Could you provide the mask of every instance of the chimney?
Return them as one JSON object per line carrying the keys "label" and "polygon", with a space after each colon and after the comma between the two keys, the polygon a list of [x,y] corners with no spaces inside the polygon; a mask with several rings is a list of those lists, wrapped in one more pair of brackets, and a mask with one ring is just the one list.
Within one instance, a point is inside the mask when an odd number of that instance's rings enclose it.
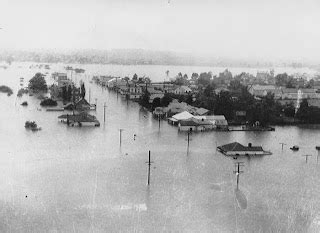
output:
{"label": "chimney", "polygon": [[248,147],[251,148],[252,147],[252,143],[248,143]]}

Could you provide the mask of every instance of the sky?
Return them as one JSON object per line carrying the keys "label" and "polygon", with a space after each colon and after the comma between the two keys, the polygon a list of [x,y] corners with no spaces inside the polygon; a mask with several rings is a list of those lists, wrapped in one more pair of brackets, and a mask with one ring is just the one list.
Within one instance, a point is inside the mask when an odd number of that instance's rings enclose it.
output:
{"label": "sky", "polygon": [[57,50],[76,49],[126,49],[130,48],[152,50],[183,52],[219,57],[274,60],[279,59],[304,60],[316,61],[320,59],[320,31],[318,27],[320,23],[320,1],[314,0],[220,0],[49,0],[0,0],[0,48],[19,49],[53,49]]}

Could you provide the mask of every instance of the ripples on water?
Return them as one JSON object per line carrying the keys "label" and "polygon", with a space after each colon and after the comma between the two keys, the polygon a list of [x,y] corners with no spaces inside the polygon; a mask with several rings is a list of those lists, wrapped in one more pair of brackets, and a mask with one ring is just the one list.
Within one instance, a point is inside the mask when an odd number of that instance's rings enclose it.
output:
{"label": "ripples on water", "polygon": [[[10,97],[0,93],[0,151],[1,181],[0,191],[0,231],[21,232],[25,231],[36,232],[56,231],[63,232],[135,232],[171,231],[186,232],[241,232],[317,232],[319,214],[320,170],[316,162],[316,153],[315,146],[319,144],[319,127],[277,127],[275,132],[210,132],[193,134],[188,155],[186,137],[185,133],[178,133],[176,128],[162,121],[160,131],[156,120],[136,103],[125,101],[114,93],[89,83],[89,77],[85,75],[78,75],[77,80],[85,79],[87,91],[91,89],[91,100],[97,99],[98,108],[95,114],[102,124],[99,128],[72,128],[58,122],[57,117],[61,112],[38,111],[40,101],[33,97],[25,96],[20,99],[15,97],[20,77],[30,78],[37,71],[18,67],[0,70],[0,84],[10,85],[16,92]],[[233,173],[234,161],[222,155],[215,150],[216,146],[235,141],[245,144],[262,145],[264,149],[273,151],[273,155],[260,158],[240,159],[245,162],[244,173],[240,175],[240,194],[234,191],[236,179]],[[112,70],[111,74],[136,70],[136,66],[112,68],[101,66],[84,66],[89,74],[100,73],[104,74]],[[24,124],[25,120],[35,120],[43,130],[38,132],[25,131]],[[151,186],[147,187],[147,166],[148,150],[151,150]],[[148,66],[145,72],[161,74],[159,66]],[[107,103],[106,123],[103,124],[103,102]],[[122,136],[122,148],[119,147],[119,128],[124,129]],[[300,150],[296,153],[288,149],[293,145],[300,145]],[[306,165],[303,154],[313,154]],[[29,102],[29,107],[23,107],[19,104],[25,100]],[[280,142],[287,143],[282,152]],[[182,67],[175,67],[171,70],[178,70]],[[63,66],[56,66],[56,71]],[[135,133],[137,140],[132,140]]]}

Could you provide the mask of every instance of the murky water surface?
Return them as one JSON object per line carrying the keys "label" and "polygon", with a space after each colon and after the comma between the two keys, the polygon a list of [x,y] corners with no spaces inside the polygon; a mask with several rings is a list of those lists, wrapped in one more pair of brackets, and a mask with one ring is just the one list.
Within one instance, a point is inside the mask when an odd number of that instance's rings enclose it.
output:
{"label": "murky water surface", "polygon": [[[176,128],[162,121],[159,129],[158,121],[136,103],[126,101],[116,94],[88,82],[93,74],[114,74],[142,68],[138,66],[124,68],[120,66],[84,66],[88,73],[72,78],[86,81],[87,96],[90,88],[92,104],[97,99],[98,110],[94,113],[101,122],[101,127],[97,128],[84,127],[78,128],[69,127],[59,122],[57,118],[63,112],[47,112],[39,106],[39,100],[33,96],[16,97],[20,77],[24,77],[26,82],[38,70],[29,68],[27,64],[15,64],[10,68],[0,71],[0,85],[5,84],[15,89],[14,95],[8,97],[4,94],[0,94],[0,228],[0,232],[320,232],[320,164],[317,164],[317,152],[314,147],[319,144],[320,128],[276,127],[276,132],[209,132],[193,134],[188,154],[186,135],[178,132]],[[240,190],[236,190],[236,178],[233,173],[235,161],[215,151],[216,145],[226,144],[235,141],[245,144],[251,142],[273,152],[273,155],[259,158],[241,159],[245,165],[240,176]],[[35,120],[43,130],[36,132],[26,131],[23,124],[28,120]],[[151,185],[147,186],[147,168],[148,150],[151,150]],[[149,66],[145,72],[161,74],[165,74],[167,67]],[[300,150],[294,153],[288,148],[293,145],[300,145]],[[50,72],[61,70],[64,65],[54,65]],[[106,101],[106,123],[103,122],[103,105]],[[119,145],[119,129],[123,129],[122,134],[122,146]],[[29,107],[19,106],[23,100],[28,101]],[[304,154],[311,154],[306,164]],[[280,143],[286,143],[282,152]],[[138,135],[134,141],[133,134]]]}

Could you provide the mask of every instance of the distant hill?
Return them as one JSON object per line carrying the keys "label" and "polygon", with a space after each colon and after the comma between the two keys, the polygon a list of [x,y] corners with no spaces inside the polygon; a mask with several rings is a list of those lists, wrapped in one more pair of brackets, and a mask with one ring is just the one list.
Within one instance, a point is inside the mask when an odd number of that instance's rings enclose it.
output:
{"label": "distant hill", "polygon": [[258,62],[254,60],[244,61],[239,59],[221,58],[217,58],[213,56],[204,56],[188,53],[181,53],[166,51],[154,51],[139,49],[122,49],[102,50],[85,49],[81,50],[70,50],[57,52],[52,50],[23,51],[19,50],[0,50],[0,60],[5,61],[9,63],[13,61],[25,61],[43,63],[69,63],[92,64],[111,64],[134,65],[176,65],[199,66],[226,66],[230,67],[234,66],[241,67],[270,67],[279,65],[282,66],[300,67],[305,66],[305,64],[294,62],[276,64],[271,62],[263,61]]}

